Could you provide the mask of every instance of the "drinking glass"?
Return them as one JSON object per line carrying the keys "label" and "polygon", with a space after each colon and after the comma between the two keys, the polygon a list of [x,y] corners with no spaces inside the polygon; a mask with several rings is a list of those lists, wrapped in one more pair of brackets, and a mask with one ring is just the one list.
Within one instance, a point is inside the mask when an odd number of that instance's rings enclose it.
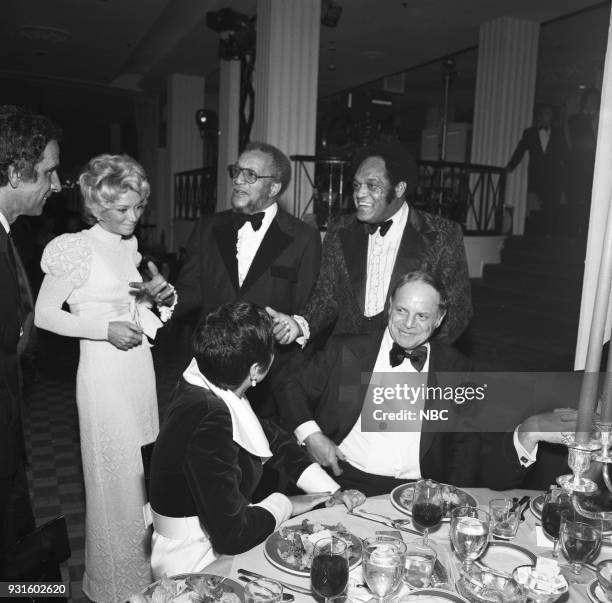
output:
{"label": "drinking glass", "polygon": [[575,584],[585,584],[591,580],[592,576],[584,571],[583,564],[589,562],[597,556],[601,547],[601,520],[594,521],[580,515],[573,509],[561,512],[561,523],[559,537],[562,551],[570,563],[561,567],[562,572],[568,582]]}
{"label": "drinking glass", "polygon": [[431,578],[437,558],[436,550],[418,540],[406,544],[405,572],[403,578],[404,582],[410,587],[415,588],[425,588],[430,586]]}
{"label": "drinking glass", "polygon": [[406,561],[406,544],[400,539],[388,536],[375,536],[365,540],[363,546],[363,575],[365,581],[376,600],[380,603],[384,601],[387,596],[395,592],[401,583]]}
{"label": "drinking glass", "polygon": [[266,578],[255,578],[244,585],[245,595],[245,603],[280,603],[282,598],[283,588],[281,584],[274,580]]}
{"label": "drinking glass", "polygon": [[497,498],[489,501],[489,511],[492,519],[491,528],[491,535],[495,538],[506,540],[510,540],[515,537],[520,521],[521,508],[514,508],[514,504],[512,500],[507,498]]}
{"label": "drinking glass", "polygon": [[314,547],[313,556],[310,574],[312,590],[325,599],[327,603],[344,592],[348,583],[349,565],[348,560],[349,554],[346,542],[333,536],[318,540]]}
{"label": "drinking glass", "polygon": [[440,484],[428,479],[417,481],[414,488],[414,495],[412,507],[412,519],[414,524],[424,532],[423,539],[423,544],[428,545],[428,540],[429,530],[439,525],[442,519],[443,511],[443,506],[442,489]]}
{"label": "drinking glass", "polygon": [[457,555],[462,562],[462,567],[465,572],[469,574],[474,560],[475,560],[481,555],[488,543],[489,532],[491,519],[489,513],[476,507],[469,507],[458,507],[453,510],[451,514],[450,536],[453,547]]}
{"label": "drinking glass", "polygon": [[599,562],[597,565],[597,579],[601,588],[604,592],[608,601],[612,601],[612,559],[608,559]]}
{"label": "drinking glass", "polygon": [[546,535],[553,540],[553,549],[550,556],[556,559],[559,555],[558,552],[559,534],[561,519],[561,512],[571,509],[571,498],[568,492],[562,489],[554,488],[546,494],[542,509],[542,528]]}

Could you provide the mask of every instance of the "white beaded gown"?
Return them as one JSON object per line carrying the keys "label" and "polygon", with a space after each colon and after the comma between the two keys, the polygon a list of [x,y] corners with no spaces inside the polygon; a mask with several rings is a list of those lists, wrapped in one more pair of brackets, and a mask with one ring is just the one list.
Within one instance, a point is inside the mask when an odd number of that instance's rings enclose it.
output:
{"label": "white beaded gown", "polygon": [[[144,335],[142,344],[127,351],[119,350],[106,340],[109,321],[124,320],[135,322],[148,310],[136,303],[127,283],[142,280],[137,268],[140,260],[135,237],[124,239],[96,225],[79,233],[62,235],[50,242],[44,251],[41,266],[46,275],[36,305],[36,322],[38,326],[57,333],[81,338],[76,391],[86,498],[85,571],[82,591],[95,602],[124,601],[151,582],[149,541],[150,534],[143,521],[142,505],[146,502],[140,446],[156,439],[159,428],[155,376],[150,348]],[[67,300],[71,313],[61,310],[62,300]]]}

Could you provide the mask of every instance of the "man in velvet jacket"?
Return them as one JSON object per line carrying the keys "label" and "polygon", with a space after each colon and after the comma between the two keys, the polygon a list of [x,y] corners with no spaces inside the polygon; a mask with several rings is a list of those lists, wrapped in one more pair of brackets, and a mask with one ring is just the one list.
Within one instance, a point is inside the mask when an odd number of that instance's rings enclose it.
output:
{"label": "man in velvet jacket", "polygon": [[[459,427],[462,420],[452,400],[425,400],[424,409],[447,410],[448,424],[442,430],[439,420],[424,421],[409,432],[395,430],[390,421],[378,422],[375,427],[379,432],[367,433],[362,427],[371,409],[361,388],[362,375],[367,373],[391,375],[397,372],[396,383],[403,383],[422,370],[427,385],[436,385],[436,373],[443,371],[467,372],[472,364],[457,351],[430,338],[443,321],[448,303],[443,287],[437,279],[425,273],[416,271],[403,275],[392,290],[387,328],[363,335],[339,335],[331,338],[326,348],[283,379],[278,394],[282,426],[294,433],[316,461],[332,470],[339,484],[357,488],[369,495],[381,494],[410,479],[426,477],[460,486],[473,486],[477,479],[480,448],[480,434],[455,432],[449,426]],[[421,365],[418,358],[408,358],[412,354],[421,355]]]}
{"label": "man in velvet jacket", "polygon": [[336,321],[333,334],[357,334],[382,329],[385,324],[384,308],[388,305],[390,287],[401,275],[413,270],[423,270],[437,277],[448,292],[448,310],[443,323],[436,333],[436,338],[452,343],[464,331],[472,316],[471,292],[462,232],[459,225],[443,218],[417,210],[407,202],[416,185],[416,167],[412,156],[398,143],[380,143],[358,153],[354,164],[358,166],[353,182],[355,214],[340,217],[332,223],[324,239],[321,268],[315,288],[303,313],[312,335],[319,333]]}
{"label": "man in velvet jacket", "polygon": [[27,345],[28,333],[33,323],[33,304],[26,274],[10,235],[10,226],[19,215],[40,215],[47,199],[52,193],[60,190],[57,172],[59,161],[59,129],[46,118],[12,106],[2,106],[0,110],[0,578],[3,568],[10,565],[10,555],[7,550],[34,527],[34,523],[25,472],[26,458],[21,416],[22,399],[20,378],[19,355]]}

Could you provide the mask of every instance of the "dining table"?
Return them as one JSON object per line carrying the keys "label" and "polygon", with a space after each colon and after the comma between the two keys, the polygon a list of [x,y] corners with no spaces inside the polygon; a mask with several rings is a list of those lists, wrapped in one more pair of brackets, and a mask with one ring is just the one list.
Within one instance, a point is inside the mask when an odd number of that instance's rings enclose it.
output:
{"label": "dining table", "polygon": [[[309,590],[311,581],[305,576],[294,575],[272,564],[266,557],[263,543],[246,552],[233,556],[223,555],[206,568],[206,572],[239,580],[239,569],[253,572]],[[326,525],[342,524],[349,532],[362,539],[375,535],[379,531],[388,531],[392,529],[368,519],[349,514],[345,506],[338,505],[330,507],[316,509],[288,520],[284,525],[298,525],[304,518]],[[512,542],[529,551],[536,556],[550,554],[552,543],[538,547],[536,536],[536,527],[542,522],[528,508]],[[438,559],[449,573],[451,586],[457,574],[457,561],[450,542],[448,521],[444,521],[436,531],[431,531],[429,537],[431,546],[438,552]],[[539,491],[516,489],[501,492],[480,488],[468,488],[464,489],[475,498],[480,508],[488,510],[489,501],[495,498],[521,498],[526,495],[534,498],[544,493]],[[369,498],[359,509],[397,519],[405,519],[409,516],[393,505],[388,494]],[[571,585],[568,592],[558,600],[579,603],[592,601],[587,592],[587,585]],[[314,601],[313,595],[285,589],[285,592],[294,595],[296,603]],[[603,559],[612,558],[612,547],[603,543],[599,556],[593,563]],[[352,596],[350,583],[347,596],[350,601],[366,601],[368,597]],[[403,541],[409,542],[420,537],[411,533],[402,532]],[[559,563],[566,563],[563,554],[559,551]],[[502,552],[503,548],[495,550]],[[592,573],[593,580],[596,574]]]}

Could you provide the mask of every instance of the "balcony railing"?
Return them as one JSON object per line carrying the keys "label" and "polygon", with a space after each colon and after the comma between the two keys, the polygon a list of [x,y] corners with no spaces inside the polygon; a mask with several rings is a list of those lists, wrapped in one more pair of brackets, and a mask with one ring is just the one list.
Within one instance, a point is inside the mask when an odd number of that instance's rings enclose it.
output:
{"label": "balcony railing", "polygon": [[216,203],[216,177],[211,168],[202,168],[198,169],[174,173],[174,219],[195,220],[203,214],[215,212]]}
{"label": "balcony railing", "polygon": [[502,234],[504,229],[504,205],[506,176],[504,168],[475,164],[418,160],[418,179],[417,190],[414,200],[415,206],[426,211],[446,217],[461,224],[465,232],[474,235],[483,235]]}

